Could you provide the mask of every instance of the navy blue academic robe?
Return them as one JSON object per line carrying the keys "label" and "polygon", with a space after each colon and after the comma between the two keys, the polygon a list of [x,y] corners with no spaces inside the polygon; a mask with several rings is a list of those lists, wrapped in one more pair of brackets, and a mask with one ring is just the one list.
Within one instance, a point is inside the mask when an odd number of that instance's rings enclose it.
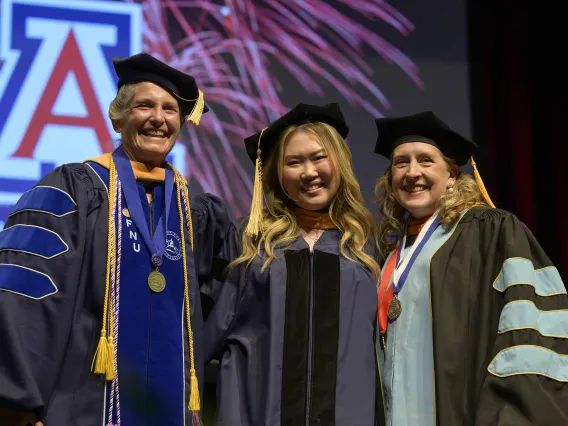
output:
{"label": "navy blue academic robe", "polygon": [[[339,254],[340,231],[327,229],[316,243],[312,253],[303,238],[299,238],[286,250],[277,249],[277,255],[266,271],[260,272],[266,255],[255,258],[247,269],[243,265],[229,269],[227,281],[207,287],[210,295],[216,302],[204,328],[206,358],[220,358],[217,388],[217,425],[232,426],[292,426],[309,425],[342,426],[371,426],[382,424],[383,412],[374,342],[377,320],[377,298],[376,279],[371,271]],[[224,253],[229,260],[240,252],[240,240],[237,232],[232,234],[234,253]]]}
{"label": "navy blue academic robe", "polygon": [[[36,413],[46,426],[99,426],[103,424],[108,408],[109,382],[91,372],[91,363],[100,337],[107,261],[108,170],[95,162],[68,164],[57,168],[20,199],[0,236],[0,407]],[[187,408],[190,394],[187,328],[185,316],[179,221],[175,194],[169,213],[167,249],[161,269],[168,282],[163,293],[151,293],[146,280],[151,269],[150,254],[135,226],[124,209],[128,207],[123,196],[122,209],[116,216],[122,220],[120,303],[118,342],[118,369],[122,426],[191,424],[191,414]],[[198,283],[214,275],[214,254],[221,247],[227,231],[232,225],[222,202],[212,195],[200,195],[190,200],[194,228],[195,254],[191,251],[187,229],[185,233],[192,327],[194,335],[195,362],[201,389],[203,389],[202,315]],[[140,182],[138,188],[146,220],[155,227],[164,208],[164,182],[155,182],[153,206],[149,204]]]}

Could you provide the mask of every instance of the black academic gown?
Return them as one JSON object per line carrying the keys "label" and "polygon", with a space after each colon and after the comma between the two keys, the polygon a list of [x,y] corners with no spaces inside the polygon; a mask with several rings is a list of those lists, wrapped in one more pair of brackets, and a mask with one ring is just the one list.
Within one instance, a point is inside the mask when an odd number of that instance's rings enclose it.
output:
{"label": "black academic gown", "polygon": [[[206,358],[221,358],[217,386],[217,425],[232,426],[372,426],[383,424],[383,411],[374,341],[377,321],[377,300],[376,279],[371,271],[339,254],[340,231],[329,230],[324,232],[311,251],[303,238],[298,238],[287,250],[277,249],[276,257],[265,272],[260,272],[265,255],[255,258],[249,267],[240,266],[231,269],[224,284],[209,287],[209,294],[216,302],[204,328]],[[224,254],[229,259],[240,253],[240,240],[236,231],[232,236],[234,251]]]}
{"label": "black academic gown", "polygon": [[438,426],[537,426],[568,425],[568,300],[565,287],[557,271],[528,228],[510,212],[479,206],[470,209],[459,222],[450,238],[432,257],[430,265],[430,283],[433,329],[433,344],[435,379],[435,421]]}
{"label": "black academic gown", "polygon": [[[107,259],[108,170],[95,163],[65,165],[57,168],[21,198],[0,236],[0,407],[36,413],[46,426],[101,426],[108,409],[108,386],[102,377],[91,372],[91,365],[100,335]],[[147,277],[148,253],[140,237],[136,246],[136,230],[122,213],[124,242],[121,267],[120,318],[118,350],[119,378],[123,426],[156,425],[172,425],[191,424],[191,414],[187,408],[190,393],[188,348],[185,322],[180,318],[183,311],[183,280],[175,275],[181,264],[178,247],[173,242],[173,250],[162,266],[165,275],[171,277],[164,293],[152,294],[141,274]],[[191,211],[194,227],[195,257],[189,246],[189,237],[185,232],[196,368],[201,389],[203,385],[202,318],[198,281],[208,279],[213,275],[214,254],[220,247],[231,224],[221,201],[210,194],[191,198]],[[144,190],[140,186],[139,191],[147,222],[150,218]],[[175,198],[171,218],[177,217]]]}

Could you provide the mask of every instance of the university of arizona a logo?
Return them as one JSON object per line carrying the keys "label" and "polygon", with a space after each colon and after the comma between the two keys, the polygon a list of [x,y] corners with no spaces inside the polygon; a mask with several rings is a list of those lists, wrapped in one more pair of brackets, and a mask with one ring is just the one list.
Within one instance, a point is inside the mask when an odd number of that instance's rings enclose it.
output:
{"label": "university of arizona a logo", "polygon": [[1,0],[0,41],[0,226],[4,221],[16,200],[42,177],[58,165],[69,162],[79,162],[113,149],[114,134],[107,113],[108,106],[116,94],[116,79],[111,58],[128,56],[142,51],[142,15],[140,5],[110,1],[70,0]]}
{"label": "university of arizona a logo", "polygon": [[181,240],[179,236],[175,232],[171,231],[167,231],[166,240],[166,245],[164,254],[169,260],[176,261],[180,259],[182,254],[181,251]]}

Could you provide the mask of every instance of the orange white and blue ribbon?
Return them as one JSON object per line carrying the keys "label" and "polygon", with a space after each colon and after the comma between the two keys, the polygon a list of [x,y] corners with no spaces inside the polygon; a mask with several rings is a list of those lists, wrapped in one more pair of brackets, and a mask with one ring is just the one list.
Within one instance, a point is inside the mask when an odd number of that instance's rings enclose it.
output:
{"label": "orange white and blue ribbon", "polygon": [[407,278],[411,268],[424,246],[430,238],[440,222],[441,218],[439,213],[437,210],[428,220],[423,227],[417,237],[415,242],[406,254],[401,259],[401,255],[406,245],[407,235],[406,231],[400,246],[401,248],[397,253],[397,257],[396,266],[393,273],[393,277],[394,295],[398,294],[402,289]]}
{"label": "orange white and blue ribbon", "polygon": [[421,229],[413,246],[401,260],[401,252],[405,249],[407,234],[405,229],[403,240],[393,251],[384,266],[379,286],[378,296],[379,310],[378,321],[380,334],[385,335],[388,325],[388,310],[395,294],[399,293],[404,285],[409,272],[420,252],[439,224],[441,219],[437,210],[428,220]]}

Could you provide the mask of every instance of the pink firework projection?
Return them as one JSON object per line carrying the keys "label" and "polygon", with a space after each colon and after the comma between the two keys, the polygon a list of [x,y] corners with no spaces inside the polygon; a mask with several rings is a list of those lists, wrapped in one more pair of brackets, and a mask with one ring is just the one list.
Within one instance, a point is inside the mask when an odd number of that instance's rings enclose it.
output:
{"label": "pink firework projection", "polygon": [[330,87],[350,105],[377,117],[390,108],[389,100],[373,81],[374,71],[364,60],[365,52],[379,55],[386,61],[395,65],[418,86],[422,87],[417,66],[408,57],[378,34],[372,28],[390,26],[405,37],[414,30],[413,24],[393,7],[381,0],[272,0],[262,1],[242,0],[221,2],[191,1],[143,0],[144,32],[144,47],[147,52],[194,76],[204,92],[210,111],[203,118],[199,127],[185,126],[182,141],[188,148],[187,177],[204,191],[215,193],[226,201],[236,216],[247,214],[250,204],[252,164],[240,164],[235,153],[243,148],[243,138],[261,129],[292,106],[283,104],[282,97],[290,82],[310,96],[325,99]]}

